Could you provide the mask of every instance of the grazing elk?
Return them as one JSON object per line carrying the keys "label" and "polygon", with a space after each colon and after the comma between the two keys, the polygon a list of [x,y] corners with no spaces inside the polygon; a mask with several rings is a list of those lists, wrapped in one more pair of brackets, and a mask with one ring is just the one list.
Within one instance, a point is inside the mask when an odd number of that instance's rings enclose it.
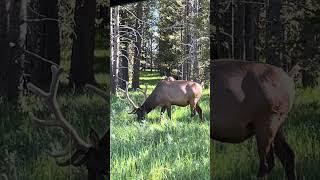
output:
{"label": "grazing elk", "polygon": [[[49,92],[45,92],[31,83],[27,84],[28,89],[35,94],[43,98],[45,103],[47,107],[53,114],[55,118],[52,120],[42,120],[36,117],[32,114],[32,119],[37,123],[44,126],[54,127],[58,127],[63,129],[65,134],[71,138],[72,146],[69,152],[68,150],[63,152],[53,153],[49,153],[50,156],[57,158],[66,157],[69,153],[73,153],[70,158],[62,162],[57,161],[58,166],[65,166],[72,165],[76,167],[86,164],[88,172],[88,180],[98,180],[109,179],[110,176],[109,171],[109,159],[108,155],[109,151],[109,130],[104,134],[102,138],[99,137],[95,130],[91,129],[89,135],[90,143],[86,142],[81,138],[77,132],[72,126],[64,117],[60,109],[56,98],[59,84],[59,78],[63,71],[62,68],[58,68],[55,66],[51,66],[52,74],[52,79]],[[108,100],[108,95],[100,90],[92,86],[87,86],[90,88],[96,93],[101,96]]]}
{"label": "grazing elk", "polygon": [[202,110],[199,105],[199,101],[201,97],[202,93],[202,89],[201,85],[195,82],[182,80],[176,80],[172,81],[162,80],[157,85],[151,94],[148,96],[140,107],[138,106],[130,99],[128,91],[128,84],[126,90],[126,95],[129,102],[133,105],[134,109],[131,113],[137,114],[139,120],[143,119],[145,115],[154,109],[159,106],[161,107],[161,115],[166,111],[171,120],[171,105],[175,105],[183,107],[190,105],[191,111],[191,117],[193,117],[197,111],[201,120],[202,120]]}
{"label": "grazing elk", "polygon": [[257,177],[266,178],[274,166],[274,152],[280,160],[285,170],[288,179],[292,180],[296,179],[295,166],[295,156],[293,151],[288,144],[285,138],[282,127],[293,104],[295,93],[294,83],[292,78],[298,71],[297,64],[289,74],[289,75],[280,68],[271,65],[260,63],[243,61],[218,60],[211,62],[211,122],[210,135],[212,139],[227,143],[240,143],[255,135],[260,161],[260,165]]}

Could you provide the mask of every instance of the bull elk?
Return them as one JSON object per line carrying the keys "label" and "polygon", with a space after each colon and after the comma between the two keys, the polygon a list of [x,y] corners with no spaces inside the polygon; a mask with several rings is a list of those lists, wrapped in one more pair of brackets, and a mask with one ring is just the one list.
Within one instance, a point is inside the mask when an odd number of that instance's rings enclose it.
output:
{"label": "bull elk", "polygon": [[201,85],[195,82],[182,80],[174,80],[170,79],[168,80],[163,80],[159,82],[153,91],[144,101],[141,106],[137,106],[132,100],[129,95],[128,90],[128,84],[126,90],[126,94],[127,98],[132,105],[134,109],[131,113],[137,114],[139,120],[143,119],[145,116],[147,114],[154,109],[159,106],[161,107],[161,115],[166,111],[171,120],[171,105],[175,105],[183,107],[190,105],[191,113],[191,117],[195,116],[196,112],[198,113],[201,120],[202,120],[202,110],[199,105],[199,101],[201,97],[202,93],[202,89]]}
{"label": "bull elk", "polygon": [[211,139],[227,143],[240,143],[255,135],[258,152],[260,163],[259,170],[257,174],[257,178],[266,178],[275,165],[274,160],[274,154],[279,158],[285,170],[287,178],[290,180],[296,179],[295,164],[295,156],[293,151],[287,142],[282,128],[288,114],[293,105],[295,95],[295,91],[293,77],[297,74],[299,65],[294,66],[289,75],[280,68],[266,64],[254,62],[223,60],[216,60],[211,63],[211,124],[210,133]]}
{"label": "bull elk", "polygon": [[[104,134],[102,138],[99,137],[95,130],[91,129],[89,135],[90,143],[84,141],[73,127],[64,117],[59,107],[57,100],[57,94],[59,83],[59,77],[63,72],[62,68],[58,68],[55,66],[51,66],[52,74],[52,79],[49,92],[46,92],[32,84],[33,83],[28,83],[27,86],[30,91],[44,99],[44,101],[47,107],[53,114],[55,118],[52,120],[42,120],[36,117],[31,113],[33,120],[37,123],[44,126],[55,127],[62,128],[67,137],[71,138],[72,145],[69,151],[50,153],[49,152],[49,156],[56,158],[66,157],[70,153],[74,153],[67,160],[63,161],[57,161],[58,166],[67,166],[71,165],[77,167],[86,164],[88,172],[88,180],[100,180],[105,179],[110,176],[109,174],[109,160],[108,156],[109,148],[109,130]],[[96,93],[104,98],[108,100],[107,94],[96,88],[92,86],[87,86],[90,88]]]}

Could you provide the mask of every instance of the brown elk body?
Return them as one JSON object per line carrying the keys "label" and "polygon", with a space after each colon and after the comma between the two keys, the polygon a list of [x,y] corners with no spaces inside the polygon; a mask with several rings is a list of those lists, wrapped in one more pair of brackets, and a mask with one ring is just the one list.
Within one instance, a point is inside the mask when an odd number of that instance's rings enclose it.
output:
{"label": "brown elk body", "polygon": [[[279,68],[268,64],[240,61],[219,60],[212,63],[211,70],[211,122],[210,135],[212,139],[228,143],[240,143],[253,136],[256,137],[258,152],[260,160],[260,167],[257,177],[266,177],[274,166],[274,152],[280,160],[285,169],[288,179],[296,179],[295,168],[295,157],[294,153],[286,141],[283,133],[282,126],[293,104],[295,92],[293,79],[285,72]],[[289,74],[293,76],[294,72]]]}
{"label": "brown elk body", "polygon": [[[161,114],[163,114],[166,110],[170,119],[171,119],[171,105],[175,105],[183,107],[190,105],[191,110],[191,114],[192,118],[195,114],[195,110],[199,115],[200,119],[202,119],[202,110],[199,105],[199,101],[201,97],[202,93],[202,89],[201,85],[195,82],[182,80],[176,80],[172,81],[162,80],[157,85],[153,91],[146,99],[140,107],[136,106],[130,99],[134,107],[135,108],[133,112],[137,114],[139,119],[143,119],[145,115],[154,109],[159,106],[161,107]],[[128,96],[128,91],[127,94]]]}
{"label": "brown elk body", "polygon": [[[49,153],[49,155],[55,158],[61,158],[65,157],[70,153],[72,153],[71,157],[70,157],[63,161],[57,161],[58,166],[67,166],[71,165],[77,167],[85,164],[87,168],[88,172],[87,180],[98,180],[109,179],[110,176],[109,171],[110,167],[108,153],[109,155],[109,127],[100,139],[98,135],[95,130],[91,129],[89,136],[90,142],[88,143],[81,138],[77,132],[73,127],[64,117],[61,111],[56,98],[59,84],[59,78],[62,73],[62,68],[58,68],[55,66],[51,66],[52,74],[52,79],[49,92],[46,92],[31,83],[27,84],[28,89],[35,94],[43,98],[45,103],[49,110],[53,113],[55,119],[51,120],[43,120],[39,119],[32,114],[32,119],[37,123],[44,126],[54,127],[58,127],[63,129],[66,135],[71,138],[72,145],[71,149],[61,152]],[[94,91],[94,92],[108,101],[109,99],[107,94],[101,90],[90,85],[86,86]]]}

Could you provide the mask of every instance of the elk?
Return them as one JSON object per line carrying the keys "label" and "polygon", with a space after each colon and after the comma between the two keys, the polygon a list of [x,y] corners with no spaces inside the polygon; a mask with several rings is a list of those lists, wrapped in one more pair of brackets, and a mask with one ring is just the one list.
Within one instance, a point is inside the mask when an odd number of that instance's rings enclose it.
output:
{"label": "elk", "polygon": [[166,111],[171,120],[171,105],[175,105],[183,107],[190,105],[191,113],[191,117],[195,116],[196,112],[198,113],[201,120],[202,120],[202,110],[199,105],[199,101],[201,97],[202,93],[202,89],[201,85],[195,82],[182,80],[176,80],[172,81],[162,80],[157,85],[153,91],[144,101],[140,107],[135,104],[130,97],[128,91],[128,84],[126,90],[126,96],[129,101],[132,105],[134,109],[130,114],[136,113],[139,120],[143,119],[145,116],[147,114],[154,109],[159,106],[161,107],[161,116]]}
{"label": "elk", "polygon": [[[58,68],[55,66],[51,66],[52,75],[52,79],[49,92],[46,92],[31,83],[28,83],[27,86],[30,91],[44,99],[44,102],[48,109],[52,112],[54,116],[54,120],[43,120],[36,117],[31,112],[32,119],[40,125],[45,126],[62,128],[62,129],[66,136],[71,138],[72,145],[69,151],[49,153],[49,156],[56,158],[66,157],[70,153],[74,153],[66,160],[61,162],[57,160],[57,165],[62,167],[71,165],[77,167],[86,164],[88,172],[88,180],[100,180],[104,179],[109,178],[109,159],[108,155],[109,151],[109,130],[106,131],[104,135],[100,138],[94,129],[91,129],[89,136],[90,142],[84,141],[73,127],[64,117],[61,111],[57,101],[57,94],[59,83],[59,78],[63,71],[62,68]],[[96,93],[108,101],[108,95],[97,88],[90,86],[86,86],[91,89]]]}
{"label": "elk", "polygon": [[255,135],[260,163],[259,170],[257,174],[257,178],[266,178],[275,165],[274,160],[274,154],[279,158],[285,170],[287,178],[290,180],[296,179],[295,164],[295,156],[293,151],[287,142],[282,128],[287,116],[293,105],[295,94],[293,78],[298,71],[297,68],[299,65],[294,66],[289,75],[280,68],[267,64],[255,62],[226,60],[216,60],[211,63],[211,97],[210,101],[211,111],[211,120],[210,135],[211,139],[226,143],[241,143]]}

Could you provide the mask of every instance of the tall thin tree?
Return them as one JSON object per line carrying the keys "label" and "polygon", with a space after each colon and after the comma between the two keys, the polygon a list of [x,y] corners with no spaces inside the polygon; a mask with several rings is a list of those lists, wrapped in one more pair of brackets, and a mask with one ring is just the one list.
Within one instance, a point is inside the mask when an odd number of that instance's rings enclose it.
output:
{"label": "tall thin tree", "polygon": [[74,30],[75,34],[73,38],[72,54],[71,61],[70,78],[71,82],[77,87],[82,87],[86,84],[96,84],[93,69],[94,56],[95,40],[95,28],[96,6],[96,0],[76,0],[75,11],[74,20],[75,18],[75,25]]}
{"label": "tall thin tree", "polygon": [[141,21],[143,16],[143,4],[140,2],[138,2],[136,8],[136,14],[137,18],[136,20],[135,29],[141,34],[137,36],[137,40],[135,43],[136,48],[134,52],[134,58],[133,69],[132,84],[132,88],[135,89],[139,88],[140,82],[140,67],[141,53],[142,37],[140,36],[141,35],[142,29]]}

